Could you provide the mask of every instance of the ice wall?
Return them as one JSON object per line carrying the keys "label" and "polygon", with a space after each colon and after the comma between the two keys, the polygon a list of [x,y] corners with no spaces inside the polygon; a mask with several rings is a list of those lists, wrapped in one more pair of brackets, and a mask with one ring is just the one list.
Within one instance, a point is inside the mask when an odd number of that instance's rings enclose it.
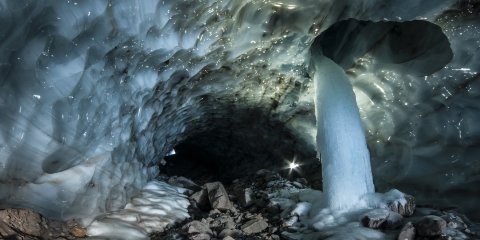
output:
{"label": "ice wall", "polygon": [[[285,130],[298,137],[303,148],[313,150],[315,127],[312,84],[305,60],[313,38],[340,20],[351,18],[366,20],[402,20],[421,19],[438,23],[449,37],[455,57],[451,64],[425,81],[396,70],[388,71],[370,66],[368,57],[359,59],[353,83],[367,135],[378,186],[401,185],[423,186],[417,195],[448,192],[471,196],[478,194],[478,167],[474,160],[478,142],[478,130],[475,124],[478,114],[478,47],[478,6],[464,1],[373,1],[313,1],[239,1],[235,0],[215,1],[125,1],[4,1],[0,2],[0,200],[1,207],[12,206],[32,207],[49,216],[63,218],[92,216],[103,211],[122,208],[129,198],[160,171],[157,163],[178,142],[216,127],[218,122],[230,121],[242,127],[237,139],[242,139],[252,122],[235,122],[243,116],[261,108],[264,124],[273,121],[284,124]],[[275,144],[271,144],[255,153],[275,152]],[[467,204],[470,198],[458,197],[455,201]],[[363,86],[364,82],[374,82],[374,88]],[[270,141],[266,131],[259,140]],[[429,168],[433,157],[435,168]],[[299,147],[288,151],[302,151]]]}
{"label": "ice wall", "polygon": [[[277,10],[283,11],[284,7],[275,7],[271,3],[234,1],[206,1],[190,2],[168,1],[63,1],[1,1],[0,92],[0,182],[1,186],[0,199],[2,206],[31,207],[48,216],[60,218],[91,217],[101,212],[122,208],[131,196],[159,173],[158,162],[175,144],[193,134],[201,132],[212,126],[211,122],[227,118],[232,109],[269,106],[273,100],[284,98],[284,92],[292,92],[294,79],[302,74],[298,69],[303,63],[303,58],[279,58],[284,54],[295,54],[302,51],[295,46],[281,44],[282,39],[289,37],[289,42],[302,42],[286,29],[276,21],[268,21]],[[282,83],[283,88],[270,84],[268,76]],[[270,108],[265,108],[264,112],[270,113]],[[305,16],[311,20],[315,15]],[[269,61],[276,56],[277,61]]]}
{"label": "ice wall", "polygon": [[[414,194],[421,203],[432,202],[441,206],[454,206],[467,208],[471,212],[477,212],[474,202],[479,191],[474,188],[477,183],[475,170],[462,167],[463,163],[472,166],[467,156],[475,154],[477,147],[476,127],[468,122],[478,118],[477,107],[466,103],[473,103],[477,98],[473,91],[478,74],[479,65],[475,62],[477,58],[469,49],[478,49],[478,27],[469,24],[478,17],[473,8],[450,10],[439,16],[436,22],[442,29],[434,25],[428,26],[425,21],[421,26],[413,27],[417,21],[402,22],[395,32],[403,32],[404,37],[398,37],[399,41],[384,40],[378,42],[378,28],[382,25],[389,25],[385,22],[376,27],[371,24],[348,21],[338,22],[322,34],[331,33],[350,37],[341,41],[331,41],[324,39],[328,49],[325,54],[334,59],[344,68],[352,81],[363,121],[368,132],[367,136],[371,153],[376,185],[382,192],[392,186]],[[391,46],[403,51],[386,50]],[[408,53],[416,53],[411,57],[407,57]],[[382,39],[392,39],[388,35]],[[340,32],[347,30],[348,34]]]}

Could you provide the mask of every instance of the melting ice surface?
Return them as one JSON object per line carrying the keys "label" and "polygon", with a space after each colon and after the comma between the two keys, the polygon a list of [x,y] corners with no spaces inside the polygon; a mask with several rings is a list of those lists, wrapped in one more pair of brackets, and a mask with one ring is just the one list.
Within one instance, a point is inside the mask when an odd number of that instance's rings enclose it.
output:
{"label": "melting ice surface", "polygon": [[[479,153],[480,121],[480,86],[478,79],[480,68],[479,22],[475,6],[451,0],[426,1],[414,0],[383,1],[377,0],[341,1],[334,0],[276,1],[204,0],[198,1],[156,0],[134,1],[35,1],[14,1],[0,1],[0,173],[0,203],[2,207],[30,207],[50,217],[63,218],[82,218],[89,224],[96,215],[109,211],[120,211],[145,185],[163,170],[158,166],[162,159],[176,144],[194,134],[205,131],[221,122],[239,117],[238,110],[256,108],[273,120],[284,124],[286,129],[300,138],[304,149],[314,149],[316,133],[313,98],[313,81],[308,74],[306,58],[313,39],[338,21],[350,18],[376,21],[383,20],[398,21],[420,19],[438,24],[450,41],[454,57],[449,65],[427,78],[411,75],[400,68],[385,68],[368,55],[360,56],[347,71],[354,87],[372,158],[372,168],[378,189],[386,190],[395,187],[421,198],[447,204],[458,204],[478,216]],[[360,38],[353,46],[364,47]],[[339,42],[348,42],[346,37],[339,36]],[[244,129],[249,129],[251,124],[245,122]]]}

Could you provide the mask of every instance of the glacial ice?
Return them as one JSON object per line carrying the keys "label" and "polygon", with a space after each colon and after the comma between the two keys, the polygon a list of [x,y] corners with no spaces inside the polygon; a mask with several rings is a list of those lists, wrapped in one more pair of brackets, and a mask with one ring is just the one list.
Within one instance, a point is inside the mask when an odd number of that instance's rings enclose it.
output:
{"label": "glacial ice", "polygon": [[[294,153],[299,156],[315,148],[314,90],[306,59],[313,39],[338,21],[351,18],[369,21],[395,21],[422,20],[436,23],[449,39],[454,58],[448,65],[432,75],[419,77],[403,70],[380,65],[367,54],[360,56],[347,71],[355,92],[371,155],[375,185],[381,192],[395,187],[413,195],[418,199],[443,205],[457,205],[480,217],[478,206],[478,140],[480,136],[479,118],[480,27],[478,23],[478,9],[464,1],[445,0],[431,1],[409,0],[315,1],[266,1],[208,0],[194,1],[158,0],[138,1],[37,1],[0,1],[0,172],[0,207],[31,207],[49,217],[62,218],[83,218],[87,225],[99,214],[123,209],[130,199],[162,170],[158,163],[179,142],[213,129],[223,129],[225,122],[232,122],[243,131],[236,132],[239,145],[255,143],[263,153]],[[274,138],[271,132],[254,127],[257,121],[241,122],[245,115],[262,112],[262,122],[279,122],[289,134],[298,138],[290,142],[288,138]],[[246,131],[253,129],[263,137],[262,142],[277,141],[266,148]],[[275,144],[286,142],[295,148],[285,150]],[[223,141],[227,136],[217,136]],[[348,39],[343,35],[339,41]],[[212,146],[210,141],[203,146]]]}
{"label": "glacial ice", "polygon": [[[317,124],[317,151],[321,154],[323,183],[326,205],[331,208],[348,208],[354,206],[361,197],[374,192],[369,153],[353,87],[344,70],[351,68],[360,57],[365,55],[384,69],[393,69],[397,71],[422,76],[429,75],[444,67],[452,59],[452,52],[447,38],[438,26],[425,21],[389,22],[369,22],[350,19],[336,23],[319,36],[313,43],[311,49],[311,67],[314,72],[315,98],[315,105]],[[342,36],[349,36],[343,41],[337,41]]]}
{"label": "glacial ice", "polygon": [[374,192],[374,188],[370,163],[370,156],[367,147],[366,140],[352,86],[343,69],[326,57],[312,54],[312,63],[315,69],[314,77],[316,97],[315,101],[317,122],[317,150],[321,156],[322,166],[323,188],[325,195],[326,207],[342,209],[352,207],[363,195]]}

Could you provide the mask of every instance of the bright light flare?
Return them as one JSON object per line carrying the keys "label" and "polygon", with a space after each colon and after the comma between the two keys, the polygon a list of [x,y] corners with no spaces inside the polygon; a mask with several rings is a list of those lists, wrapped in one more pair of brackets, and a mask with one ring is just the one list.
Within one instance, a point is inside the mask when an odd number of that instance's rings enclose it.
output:
{"label": "bright light flare", "polygon": [[167,153],[166,156],[172,156],[176,154],[176,151],[173,149]]}
{"label": "bright light flare", "polygon": [[295,163],[296,162],[293,162],[289,163],[289,169],[292,170],[297,168],[298,166],[299,168],[299,164]]}
{"label": "bright light flare", "polygon": [[295,160],[291,162],[290,161],[288,165],[289,173],[290,175],[292,172],[293,171],[299,172],[298,166],[299,168],[300,164],[296,163]]}

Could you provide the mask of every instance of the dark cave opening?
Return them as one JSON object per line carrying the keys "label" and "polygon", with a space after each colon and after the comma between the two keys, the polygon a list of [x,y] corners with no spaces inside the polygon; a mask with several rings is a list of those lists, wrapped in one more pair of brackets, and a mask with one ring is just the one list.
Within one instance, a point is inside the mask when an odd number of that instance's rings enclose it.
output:
{"label": "dark cave opening", "polygon": [[[259,170],[266,169],[279,173],[284,177],[293,179],[294,178],[303,177],[311,179],[314,175],[310,169],[320,168],[320,163],[316,158],[297,160],[300,166],[293,171],[288,168],[290,161],[295,158],[295,145],[282,144],[274,139],[263,139],[263,143],[259,143],[261,137],[254,133],[238,132],[233,135],[226,136],[224,131],[216,130],[211,132],[199,134],[189,138],[174,147],[175,153],[164,158],[166,162],[162,169],[162,173],[168,176],[181,176],[189,178],[198,183],[203,183],[217,181],[227,184],[231,183],[235,179],[253,175]],[[273,149],[276,145],[279,149]]]}
{"label": "dark cave opening", "polygon": [[[227,118],[213,117],[209,128],[203,131],[195,132],[174,146],[175,154],[165,157],[166,164],[161,167],[161,173],[170,176],[183,176],[199,183],[218,181],[228,184],[233,180],[255,174],[258,170],[265,169],[280,173],[284,177],[293,179],[299,177],[304,178],[320,187],[321,167],[320,161],[316,157],[315,149],[307,147],[301,137],[297,136],[281,122],[272,118],[268,113],[256,108],[229,108]],[[301,165],[293,171],[287,167],[293,160]]]}
{"label": "dark cave opening", "polygon": [[199,182],[208,182],[218,180],[215,178],[221,174],[220,169],[216,162],[218,161],[218,156],[213,156],[208,150],[189,142],[183,142],[174,147],[176,153],[165,157],[166,162],[162,169],[165,174],[169,176],[184,176]]}

